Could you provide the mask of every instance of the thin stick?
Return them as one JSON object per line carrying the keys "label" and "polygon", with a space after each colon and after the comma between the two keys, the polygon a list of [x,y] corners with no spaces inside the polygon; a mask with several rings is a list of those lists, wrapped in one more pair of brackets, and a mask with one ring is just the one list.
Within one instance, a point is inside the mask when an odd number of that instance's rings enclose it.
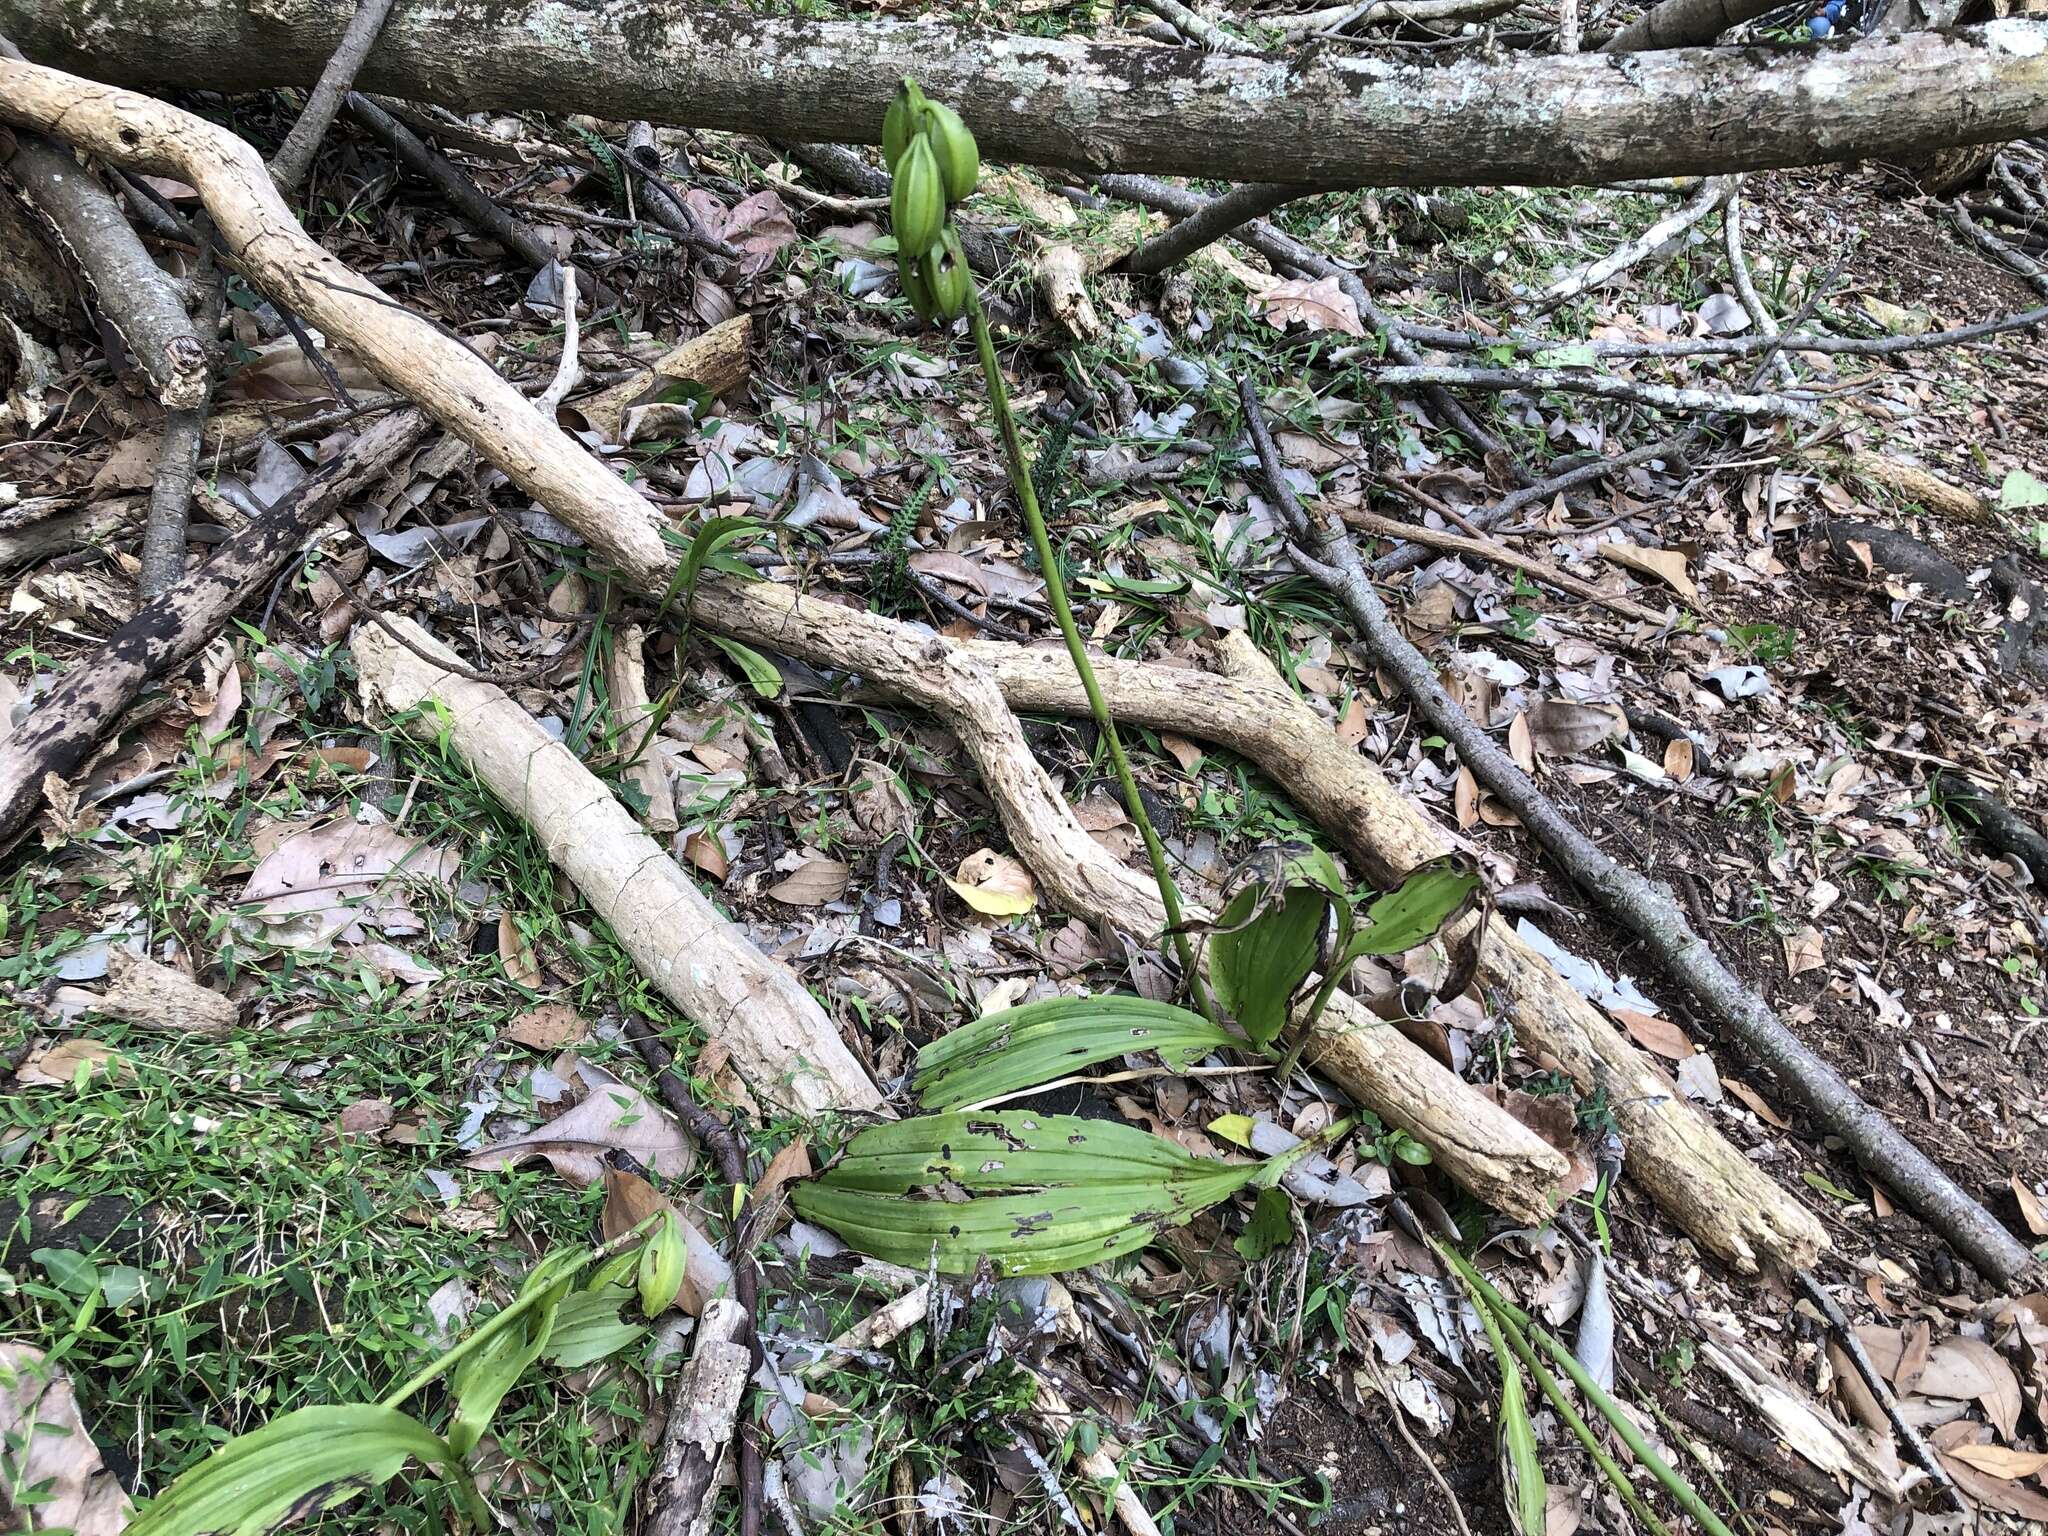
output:
{"label": "thin stick", "polygon": [[272,176],[281,191],[292,192],[303,180],[321,143],[356,75],[372,51],[394,0],[360,0],[336,50],[331,54],[302,111],[271,162]]}
{"label": "thin stick", "polygon": [[1534,307],[1537,313],[1548,311],[1592,288],[1597,287],[1644,260],[1702,220],[1724,202],[1733,183],[1733,177],[1709,177],[1691,200],[1655,223],[1636,237],[1602,258],[1562,278],[1545,290]]}
{"label": "thin stick", "polygon": [[1515,550],[1495,540],[1448,533],[1362,511],[1346,511],[1344,522],[1367,532],[1461,554],[1526,573],[1549,586],[1597,604],[1638,623],[1663,626],[1669,617],[1632,598],[1614,595],[1544,559]]}
{"label": "thin stick", "polygon": [[[1386,1403],[1398,1434],[1428,1474],[1444,1498],[1460,1536],[1472,1536],[1471,1530],[1456,1494],[1441,1470],[1416,1439],[1372,1352],[1368,1349],[1362,1357],[1366,1372]],[[1486,1321],[1486,1313],[1482,1312],[1482,1322]]]}
{"label": "thin stick", "polygon": [[1122,265],[1135,274],[1154,274],[1172,267],[1205,246],[1230,235],[1238,227],[1259,218],[1290,201],[1314,194],[1320,189],[1273,183],[1245,183],[1208,202],[1201,210],[1171,225],[1167,230],[1145,242],[1127,256]]}
{"label": "thin stick", "polygon": [[[155,599],[172,586],[184,575],[191,496],[198,472],[205,426],[210,411],[211,391],[210,385],[195,405],[166,413],[140,555],[139,590],[143,599]],[[202,239],[193,331],[205,344],[217,334],[224,309],[225,277],[211,239]],[[210,233],[210,223],[203,214],[198,218],[203,230]]]}
{"label": "thin stick", "polygon": [[1916,1463],[1942,1488],[1952,1507],[1968,1516],[1972,1509],[1944,1465],[1917,1428],[1904,1416],[1896,1394],[1874,1364],[1840,1308],[1809,1271],[1801,1269],[1792,1276],[1802,1292],[1822,1314],[1832,1337],[1847,1355],[1869,1391],[1881,1405],[1894,1430]]}
{"label": "thin stick", "polygon": [[1776,393],[1729,392],[1625,380],[1608,375],[1558,368],[1494,369],[1433,366],[1365,367],[1360,369],[1364,378],[1385,388],[1399,390],[1420,385],[1493,391],[1552,391],[1582,394],[1606,400],[1672,411],[1737,414],[1749,417],[1787,418],[1818,425],[1822,418],[1815,402]]}
{"label": "thin stick", "polygon": [[532,227],[509,213],[481,190],[470,177],[445,156],[425,143],[408,127],[368,97],[351,91],[344,100],[350,116],[372,134],[402,165],[427,182],[469,225],[511,251],[524,265],[537,271],[555,259],[555,251]]}
{"label": "thin stick", "polygon": [[[1757,292],[1746,259],[1743,234],[1744,206],[1742,195],[1743,177],[1735,177],[1722,212],[1724,244],[1732,281],[1739,299],[1760,336],[1768,342],[1779,338],[1779,328]],[[1783,350],[1773,350],[1769,365],[1784,383],[1793,383],[1796,377],[1790,360]]]}
{"label": "thin stick", "polygon": [[1243,378],[1239,396],[1276,505],[1295,538],[1292,552],[1305,569],[1344,601],[1369,652],[1415,702],[1419,713],[1454,746],[1462,763],[1513,812],[1539,843],[1609,914],[1641,938],[1672,978],[1687,989],[1821,1124],[1847,1142],[1862,1162],[1943,1237],[2001,1284],[2031,1269],[2034,1257],[2001,1224],[1854,1091],[1839,1072],[1790,1032],[1765,1001],[1730,971],[1690,926],[1670,891],[1618,863],[1573,824],[1446,692],[1429,662],[1403,635],[1373,588],[1353,541],[1342,529],[1317,530],[1288,487],[1253,383]]}
{"label": "thin stick", "polygon": [[1082,683],[1097,729],[1109,754],[1129,813],[1141,834],[1158,888],[1169,932],[1189,993],[1204,1016],[1214,1016],[1186,927],[1178,891],[1171,874],[1164,849],[1144,805],[1112,715],[1102,695],[1071,608],[1038,501],[977,284],[968,279],[968,312],[1011,479],[1046,586],[1048,599],[1075,670]]}
{"label": "thin stick", "polygon": [[564,323],[564,336],[556,371],[547,386],[535,400],[535,410],[551,424],[558,408],[580,379],[579,352],[579,321],[577,311],[577,272],[573,266],[565,264],[560,267],[561,287],[561,306]]}
{"label": "thin stick", "polygon": [[1254,55],[1260,51],[1252,45],[1228,35],[1180,0],[1137,0],[1140,4],[1164,20],[1180,34],[1210,51]]}

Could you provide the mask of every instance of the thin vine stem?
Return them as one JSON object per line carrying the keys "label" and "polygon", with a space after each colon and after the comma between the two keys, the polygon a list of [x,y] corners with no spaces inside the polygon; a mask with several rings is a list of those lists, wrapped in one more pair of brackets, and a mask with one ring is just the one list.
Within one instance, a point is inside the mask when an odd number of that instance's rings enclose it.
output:
{"label": "thin vine stem", "polygon": [[967,310],[1001,437],[1010,479],[1020,505],[1046,584],[1048,600],[1089,704],[1091,714],[1108,751],[1128,811],[1143,840],[1167,920],[1167,928],[1191,996],[1200,1011],[1213,1021],[1215,1016],[1185,927],[1180,897],[1169,870],[1166,853],[1145,808],[1113,718],[1099,686],[1072,611],[1030,475],[978,287],[969,280]]}

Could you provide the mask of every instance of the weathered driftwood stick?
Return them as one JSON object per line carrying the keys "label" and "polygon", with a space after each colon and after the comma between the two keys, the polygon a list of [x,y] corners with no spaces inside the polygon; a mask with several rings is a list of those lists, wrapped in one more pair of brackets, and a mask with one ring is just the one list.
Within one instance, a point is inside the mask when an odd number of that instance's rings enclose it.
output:
{"label": "weathered driftwood stick", "polygon": [[1636,622],[1656,626],[1667,623],[1667,616],[1634,599],[1611,593],[1547,560],[1512,548],[1495,540],[1432,529],[1362,511],[1346,511],[1345,523],[1368,533],[1467,556],[1528,574],[1553,588],[1607,608]]}
{"label": "weathered driftwood stick", "polygon": [[0,847],[9,842],[41,804],[46,780],[69,775],[120,718],[148,680],[197,654],[250,596],[268,582],[314,527],[375,479],[425,434],[429,426],[419,411],[403,410],[384,417],[296,491],[123,625],[93,659],[76,664],[0,746]]}
{"label": "weathered driftwood stick", "polygon": [[790,971],[765,957],[730,923],[573,753],[552,738],[501,689],[439,668],[420,653],[461,665],[443,645],[409,619],[387,617],[380,625],[360,625],[351,642],[365,695],[391,711],[410,711],[429,701],[440,708],[418,722],[425,735],[445,739],[491,792],[529,827],[643,971],[680,1009],[726,1046],[757,1097],[811,1115],[826,1109],[879,1111],[882,1098],[821,1007]]}
{"label": "weathered driftwood stick", "polygon": [[1565,392],[1674,412],[1725,413],[1752,417],[1787,418],[1815,424],[1821,420],[1817,404],[1778,393],[1733,392],[1628,380],[1609,375],[1564,368],[1476,368],[1426,366],[1364,367],[1364,376],[1383,387],[1396,390],[1427,386],[1490,391]]}
{"label": "weathered driftwood stick", "polygon": [[646,1514],[643,1524],[650,1536],[703,1536],[710,1528],[716,1502],[710,1497],[721,1467],[736,1436],[736,1421],[751,1372],[751,1354],[744,1341],[748,1321],[746,1309],[731,1298],[712,1300],[698,1322],[691,1358],[672,1393],[656,1464],[643,1495]]}
{"label": "weathered driftwood stick", "polygon": [[1535,307],[1539,314],[1610,280],[1673,243],[1722,204],[1734,189],[1734,178],[1714,177],[1704,182],[1690,200],[1611,253],[1559,279],[1544,291]]}
{"label": "weathered driftwood stick", "polygon": [[[1631,1177],[1704,1246],[1744,1272],[1766,1265],[1806,1263],[1828,1243],[1812,1216],[1677,1094],[1671,1083],[1504,921],[1495,920],[1481,950],[1478,987],[1515,1019],[1519,1040],[1558,1059],[1587,1092],[1604,1085],[1624,1127]],[[1386,885],[1417,864],[1465,845],[1425,816],[1361,753],[1345,744],[1308,704],[1273,680],[1270,664],[1242,635],[1227,636],[1217,658],[1226,675],[1202,674],[1194,687],[1183,669],[1095,656],[1097,680],[1117,718],[1180,733],[1227,748],[1255,763],[1343,847],[1369,879]],[[973,641],[962,646],[992,668],[1014,710],[1085,714],[1087,703],[1058,650]]]}
{"label": "weathered driftwood stick", "polygon": [[[363,89],[459,107],[595,113],[609,119],[761,132],[771,137],[873,143],[900,76],[913,72],[931,96],[955,104],[991,159],[1314,184],[1590,184],[1682,173],[1708,174],[1877,156],[1896,158],[1960,143],[2006,141],[2048,128],[2048,22],[2012,19],[1950,33],[1910,33],[1817,50],[1694,50],[1645,54],[1622,73],[1604,56],[1518,56],[1429,68],[1318,49],[1287,58],[1019,36],[913,20],[817,20],[666,0],[521,0],[480,10],[459,0],[410,0],[392,16],[362,72]],[[339,42],[346,14],[327,0],[187,0],[168,14],[144,0],[0,0],[0,24],[36,59],[126,83],[217,88],[226,70],[240,88],[311,83]]]}
{"label": "weathered driftwood stick", "polygon": [[[1833,1067],[1794,1035],[1760,996],[1733,974],[1691,928],[1671,892],[1613,859],[1567,818],[1446,692],[1426,658],[1403,636],[1374,589],[1350,535],[1340,527],[1317,530],[1287,488],[1255,390],[1243,381],[1239,392],[1275,498],[1297,537],[1297,557],[1345,603],[1375,661],[1395,677],[1426,720],[1456,747],[1461,762],[1511,809],[1542,847],[1614,918],[1639,937],[1668,973],[1822,1125],[1846,1141],[1866,1169],[1961,1253],[2001,1284],[2029,1271],[2034,1259],[2022,1244],[1858,1094]],[[1575,1078],[1592,1060],[1564,1063]],[[1800,1210],[1811,1235],[1820,1240],[1818,1224]],[[1636,1134],[1625,1117],[1624,1134]]]}
{"label": "weathered driftwood stick", "polygon": [[39,210],[87,282],[94,309],[112,328],[166,410],[194,407],[206,396],[209,352],[196,333],[176,283],[152,259],[110,193],[68,148],[34,132],[16,135],[15,152],[6,167]]}
{"label": "weathered driftwood stick", "polygon": [[1619,30],[1603,46],[1602,51],[1613,53],[1676,49],[1711,43],[1729,28],[1754,19],[1774,8],[1774,0],[1662,0],[1637,19]]}
{"label": "weathered driftwood stick", "polygon": [[315,83],[306,104],[271,162],[272,176],[281,190],[294,190],[305,177],[320,144],[354,78],[374,46],[394,0],[360,0],[342,36]]}
{"label": "weathered driftwood stick", "polygon": [[[1085,830],[1029,748],[1016,715],[984,659],[990,648],[958,645],[896,621],[800,596],[768,583],[700,585],[694,611],[699,622],[755,644],[850,672],[934,714],[959,736],[974,758],[1013,845],[1056,904],[1083,917],[1147,937],[1160,933],[1165,917],[1151,879],[1109,857]],[[1489,1204],[1527,1219],[1543,1220],[1554,1203],[1554,1186],[1565,1169],[1553,1149],[1349,995],[1339,992],[1306,1042],[1305,1055],[1319,1070],[1366,1106],[1433,1148],[1444,1171]],[[1063,656],[992,642],[993,651],[1035,657],[1054,668],[1065,667]],[[1061,673],[1085,712],[1080,689],[1069,667]],[[638,582],[644,591],[660,591],[665,577]]]}

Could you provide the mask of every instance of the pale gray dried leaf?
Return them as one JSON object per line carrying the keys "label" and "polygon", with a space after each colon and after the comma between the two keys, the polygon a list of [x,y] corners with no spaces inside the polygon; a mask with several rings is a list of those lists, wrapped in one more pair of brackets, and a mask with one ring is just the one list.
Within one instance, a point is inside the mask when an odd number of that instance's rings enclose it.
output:
{"label": "pale gray dried leaf", "polygon": [[1591,1377],[1605,1389],[1612,1389],[1614,1374],[1614,1346],[1615,1320],[1603,1257],[1596,1251],[1591,1256],[1587,1266],[1584,1292],[1579,1311],[1579,1324],[1573,1354]]}
{"label": "pale gray dried leaf", "polygon": [[1583,754],[1618,735],[1625,727],[1625,722],[1609,709],[1552,697],[1535,701],[1525,712],[1534,745],[1545,756],[1563,757]]}
{"label": "pale gray dried leaf", "polygon": [[115,1478],[103,1466],[98,1449],[84,1425],[69,1378],[39,1351],[15,1342],[0,1342],[0,1474],[9,1493],[34,1491],[33,1521],[23,1521],[24,1529],[68,1529],[76,1536],[121,1536],[133,1513],[133,1506]]}
{"label": "pale gray dried leaf", "polygon": [[276,848],[253,870],[242,894],[241,923],[273,941],[297,947],[321,947],[335,942],[358,943],[366,940],[365,922],[390,933],[422,931],[424,923],[407,903],[408,889],[427,884],[447,886],[460,873],[459,857],[386,825],[339,821],[294,835]]}
{"label": "pale gray dried leaf", "polygon": [[685,1177],[695,1164],[695,1146],[689,1135],[662,1108],[631,1088],[599,1087],[573,1109],[529,1133],[491,1144],[465,1159],[464,1166],[475,1169],[506,1169],[534,1159],[545,1160],[563,1180],[580,1189],[603,1177],[607,1153],[624,1152],[666,1180]]}
{"label": "pale gray dried leaf", "polygon": [[1299,321],[1311,330],[1329,330],[1362,337],[1365,333],[1356,305],[1342,290],[1337,276],[1327,276],[1315,279],[1294,279],[1276,283],[1255,299],[1267,321],[1279,329]]}

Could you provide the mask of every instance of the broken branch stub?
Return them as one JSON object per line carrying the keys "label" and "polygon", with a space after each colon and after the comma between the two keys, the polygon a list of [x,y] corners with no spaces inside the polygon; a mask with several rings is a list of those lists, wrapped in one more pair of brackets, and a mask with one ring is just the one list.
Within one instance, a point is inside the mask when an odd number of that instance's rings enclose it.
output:
{"label": "broken branch stub", "polygon": [[726,1047],[757,1097],[812,1115],[827,1109],[880,1111],[882,1098],[823,1010],[792,973],[760,953],[705,897],[595,776],[500,689],[440,669],[424,655],[457,659],[410,619],[388,617],[359,626],[351,642],[365,695],[393,711],[411,711],[430,703],[435,711],[416,717],[424,734],[444,737],[490,791],[528,825],[642,970],[677,1006]]}

